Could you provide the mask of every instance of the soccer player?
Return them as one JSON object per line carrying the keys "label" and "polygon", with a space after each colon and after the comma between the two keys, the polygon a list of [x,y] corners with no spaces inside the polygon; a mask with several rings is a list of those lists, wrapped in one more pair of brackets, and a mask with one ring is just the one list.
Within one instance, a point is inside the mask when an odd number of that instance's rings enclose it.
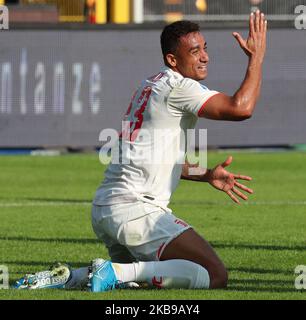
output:
{"label": "soccer player", "polygon": [[[195,127],[197,118],[234,121],[246,120],[252,116],[256,102],[260,94],[263,61],[265,56],[267,24],[264,14],[257,11],[249,16],[249,35],[245,41],[237,31],[232,34],[248,57],[248,64],[244,80],[233,96],[210,90],[198,82],[206,78],[209,59],[206,42],[197,24],[189,21],[179,21],[166,26],[161,35],[161,45],[165,66],[158,74],[143,81],[134,94],[125,117],[125,127],[116,145],[119,149],[118,163],[111,162],[105,173],[105,179],[97,191],[92,207],[92,224],[97,237],[103,241],[108,249],[111,261],[97,259],[93,261],[89,275],[87,267],[71,271],[63,271],[47,275],[52,279],[54,275],[65,275],[62,285],[67,288],[82,286],[89,281],[91,291],[97,292],[127,287],[132,283],[145,283],[161,288],[226,288],[228,277],[226,268],[209,243],[186,222],[176,217],[168,207],[171,195],[177,186],[180,178],[200,182],[207,182],[215,188],[226,193],[234,202],[239,203],[239,198],[247,201],[247,197],[242,191],[252,194],[252,190],[236,180],[252,180],[247,176],[238,175],[228,172],[226,168],[232,161],[232,157],[210,169],[181,162],[184,153],[181,148],[172,148],[177,142],[180,147],[185,143],[181,133]],[[146,155],[156,156],[158,152],[159,161],[143,161]]]}

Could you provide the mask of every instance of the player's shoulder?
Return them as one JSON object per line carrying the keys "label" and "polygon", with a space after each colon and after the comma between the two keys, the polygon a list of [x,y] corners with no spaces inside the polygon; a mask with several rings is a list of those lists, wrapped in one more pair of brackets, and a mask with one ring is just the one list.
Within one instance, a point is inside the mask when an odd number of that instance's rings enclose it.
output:
{"label": "player's shoulder", "polygon": [[172,93],[173,94],[185,95],[189,96],[198,95],[204,95],[210,91],[206,86],[197,81],[190,78],[182,78],[180,82],[173,88]]}
{"label": "player's shoulder", "polygon": [[166,76],[168,79],[168,83],[174,90],[174,88],[181,89],[196,89],[204,91],[210,90],[208,88],[199,82],[191,78],[185,77],[184,76],[168,67],[164,67],[164,71]]}
{"label": "player's shoulder", "polygon": [[195,89],[205,91],[209,90],[208,88],[199,82],[193,79],[189,78],[183,78],[177,86],[177,88],[182,89]]}
{"label": "player's shoulder", "polygon": [[210,91],[209,89],[198,81],[183,76],[179,73],[166,66],[164,66],[158,73],[154,75],[149,77],[142,83],[142,87],[145,86],[158,87],[163,90],[170,90],[170,92],[174,92],[178,91],[183,93],[184,92],[188,93],[190,91],[199,93],[200,92]]}
{"label": "player's shoulder", "polygon": [[168,67],[164,66],[158,73],[152,76],[148,77],[145,81],[146,84],[152,86],[156,86],[167,87],[170,89],[172,89],[180,85],[181,81],[184,79],[183,76],[176,72],[175,72]]}

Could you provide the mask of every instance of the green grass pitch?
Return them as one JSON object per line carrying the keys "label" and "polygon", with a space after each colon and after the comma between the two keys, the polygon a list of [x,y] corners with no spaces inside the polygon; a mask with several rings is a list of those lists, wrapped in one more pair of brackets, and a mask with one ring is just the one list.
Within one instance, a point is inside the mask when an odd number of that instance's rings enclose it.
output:
{"label": "green grass pitch", "polygon": [[[0,290],[0,299],[153,299],[298,299],[306,299],[306,290],[296,290],[294,284],[297,276],[294,272],[296,265],[306,265],[306,153],[287,152],[283,153],[233,153],[234,161],[229,168],[232,172],[251,175],[254,181],[245,183],[254,189],[255,193],[250,198],[248,203],[236,205],[223,193],[217,191],[204,183],[182,181],[173,196],[170,206],[176,215],[186,220],[211,243],[229,270],[229,284],[227,290],[120,290],[98,294],[81,291],[49,290],[20,291],[14,290]],[[0,264],[8,265],[11,284],[24,274],[46,269],[55,261],[67,262],[73,267],[86,266],[92,258],[100,257],[108,258],[106,248],[97,241],[91,227],[90,211],[92,198],[102,178],[105,167],[101,165],[96,154],[85,154],[54,157],[6,156],[0,157]],[[208,158],[210,167],[219,162],[224,161],[228,153],[209,153]]]}

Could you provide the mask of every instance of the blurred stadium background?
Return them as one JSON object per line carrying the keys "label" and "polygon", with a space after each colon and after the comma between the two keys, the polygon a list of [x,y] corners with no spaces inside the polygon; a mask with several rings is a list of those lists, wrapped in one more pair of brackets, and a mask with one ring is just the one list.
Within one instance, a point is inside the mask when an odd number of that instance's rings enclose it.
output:
{"label": "blurred stadium background", "polygon": [[[179,19],[189,19],[199,22],[207,41],[210,58],[209,75],[204,84],[210,88],[232,94],[239,86],[245,74],[247,59],[230,33],[237,30],[247,37],[248,14],[257,7],[267,14],[269,25],[267,53],[263,73],[262,95],[252,118],[246,121],[231,123],[202,120],[198,122],[198,128],[208,128],[208,146],[219,151],[209,153],[208,166],[224,161],[229,149],[235,160],[230,170],[252,176],[255,193],[245,205],[235,207],[224,195],[206,187],[182,181],[171,202],[171,208],[181,217],[197,227],[199,232],[215,247],[230,271],[229,289],[212,291],[181,290],[112,292],[107,295],[98,295],[96,299],[259,299],[305,299],[305,293],[294,287],[296,265],[305,264],[305,189],[306,173],[304,169],[306,144],[306,31],[295,29],[296,6],[306,4],[304,0],[49,0],[0,0],[0,5],[7,6],[9,13],[8,31],[1,27],[5,17],[0,7],[0,155],[14,155],[0,157],[0,263],[9,267],[11,284],[26,273],[44,270],[55,261],[67,262],[74,267],[86,266],[90,260],[98,254],[107,258],[106,249],[97,241],[90,224],[90,208],[93,195],[105,168],[99,161],[96,152],[102,144],[98,137],[103,128],[119,129],[133,91],[142,79],[157,73],[162,64],[159,36],[164,24]],[[80,292],[15,292],[11,290],[0,290],[0,299],[93,299],[92,294]],[[69,156],[33,157],[28,155],[59,155],[69,152]],[[83,150],[90,154],[73,154]]]}
{"label": "blurred stadium background", "polygon": [[181,19],[190,19],[200,23],[208,44],[211,61],[209,76],[205,82],[208,87],[232,94],[241,83],[245,72],[246,58],[231,35],[231,31],[240,31],[246,36],[248,24],[248,14],[257,7],[267,14],[270,28],[262,94],[255,114],[251,120],[236,124],[222,122],[200,121],[199,128],[208,128],[208,144],[212,147],[262,147],[303,148],[306,141],[305,108],[306,94],[306,31],[295,29],[294,21],[297,16],[295,7],[304,3],[300,0],[120,0],[0,0],[0,4],[8,6],[9,12],[9,30],[0,30],[0,147],[3,153],[21,149],[26,150],[56,148],[81,150],[100,146],[99,134],[102,129],[109,128],[120,129],[120,122],[129,102],[132,91],[143,78],[155,73],[162,65],[159,41],[160,32],[165,23]]}

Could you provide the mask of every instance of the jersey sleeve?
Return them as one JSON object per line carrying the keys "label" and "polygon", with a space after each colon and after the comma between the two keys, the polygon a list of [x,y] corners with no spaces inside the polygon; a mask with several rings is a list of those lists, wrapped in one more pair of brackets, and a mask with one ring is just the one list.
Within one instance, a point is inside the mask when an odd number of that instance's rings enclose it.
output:
{"label": "jersey sleeve", "polygon": [[206,87],[202,85],[198,82],[189,78],[184,78],[178,85],[174,87],[170,93],[168,100],[168,104],[171,109],[182,110],[180,111],[192,113],[197,116],[199,115],[201,111],[205,106],[206,103],[210,98],[219,93],[218,91],[210,90]]}

